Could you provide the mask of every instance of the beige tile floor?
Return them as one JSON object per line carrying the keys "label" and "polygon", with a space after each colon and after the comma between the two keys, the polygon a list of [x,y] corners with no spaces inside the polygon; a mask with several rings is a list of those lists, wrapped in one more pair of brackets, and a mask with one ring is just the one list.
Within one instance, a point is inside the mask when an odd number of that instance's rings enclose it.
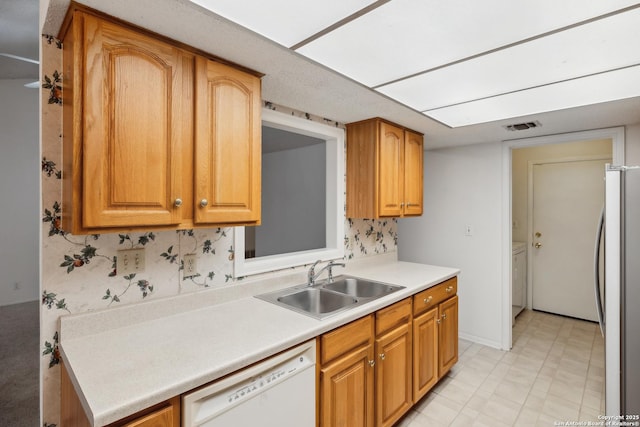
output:
{"label": "beige tile floor", "polygon": [[403,427],[458,426],[552,426],[559,421],[598,421],[598,415],[604,413],[604,342],[597,324],[543,313],[526,310],[517,317],[513,332],[513,349],[508,352],[462,340],[459,344],[459,361],[452,369],[397,425]]}

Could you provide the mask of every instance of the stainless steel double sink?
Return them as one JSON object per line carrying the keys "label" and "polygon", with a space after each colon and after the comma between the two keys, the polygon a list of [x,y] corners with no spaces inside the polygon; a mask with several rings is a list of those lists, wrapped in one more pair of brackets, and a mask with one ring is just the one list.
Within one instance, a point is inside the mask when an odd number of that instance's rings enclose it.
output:
{"label": "stainless steel double sink", "polygon": [[304,284],[255,296],[258,298],[289,309],[315,318],[321,319],[358,306],[405,288],[404,287],[342,275],[335,277],[332,282],[323,281],[311,286]]}

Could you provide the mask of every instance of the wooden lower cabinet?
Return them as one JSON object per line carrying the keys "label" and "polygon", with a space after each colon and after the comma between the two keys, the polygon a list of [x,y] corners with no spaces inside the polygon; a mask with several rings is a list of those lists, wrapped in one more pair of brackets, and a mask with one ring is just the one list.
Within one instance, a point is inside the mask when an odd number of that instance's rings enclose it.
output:
{"label": "wooden lower cabinet", "polygon": [[413,322],[413,398],[415,402],[422,398],[437,382],[439,378],[438,371],[438,327],[437,323],[438,317],[438,309],[434,308],[415,318]]}
{"label": "wooden lower cabinet", "polygon": [[373,391],[374,371],[370,363],[373,359],[373,345],[369,345],[356,349],[325,367],[321,368],[320,379],[321,400],[320,411],[320,421],[322,426],[340,427],[338,426],[369,427],[373,426]]}
{"label": "wooden lower cabinet", "polygon": [[407,323],[376,339],[375,347],[377,356],[375,373],[376,415],[376,427],[385,427],[393,425],[413,405],[412,392],[412,348],[411,325]]}
{"label": "wooden lower cabinet", "polygon": [[438,340],[438,375],[441,379],[458,360],[458,297],[454,296],[439,305],[438,310],[440,317]]}

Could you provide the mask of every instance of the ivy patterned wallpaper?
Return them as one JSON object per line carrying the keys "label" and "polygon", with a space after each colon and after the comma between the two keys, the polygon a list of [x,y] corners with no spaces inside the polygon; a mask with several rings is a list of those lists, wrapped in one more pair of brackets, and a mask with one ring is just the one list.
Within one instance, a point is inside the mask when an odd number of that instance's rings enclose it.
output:
{"label": "ivy patterned wallpaper", "polygon": [[[135,304],[147,299],[172,296],[188,292],[233,284],[233,228],[223,228],[78,236],[66,232],[60,228],[62,163],[62,105],[61,92],[62,46],[60,41],[46,34],[43,38],[42,79],[42,201],[41,334],[43,419],[45,427],[59,426],[59,385],[60,365],[58,320],[61,315],[109,308],[122,304]],[[357,220],[345,219],[345,259],[397,251],[397,225],[395,220]],[[146,248],[146,267],[144,273],[119,276],[115,272],[116,250],[142,247]],[[189,278],[182,278],[182,254],[197,253],[199,274]],[[333,126],[344,126],[337,122],[265,102],[265,107]]]}

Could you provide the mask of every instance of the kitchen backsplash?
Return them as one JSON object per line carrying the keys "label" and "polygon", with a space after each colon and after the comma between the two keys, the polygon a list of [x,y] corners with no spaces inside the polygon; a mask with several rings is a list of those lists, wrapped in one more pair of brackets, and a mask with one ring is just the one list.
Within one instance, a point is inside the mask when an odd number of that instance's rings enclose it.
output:
{"label": "kitchen backsplash", "polygon": [[[146,299],[165,297],[233,284],[236,280],[233,275],[233,228],[219,228],[171,231],[124,233],[78,236],[64,232],[60,227],[62,191],[62,130],[61,85],[62,53],[60,41],[51,36],[43,36],[42,61],[42,264],[41,272],[42,296],[40,337],[41,341],[43,387],[43,419],[45,427],[59,426],[59,395],[60,355],[58,350],[59,332],[59,319],[61,315],[109,308],[122,304],[136,304]],[[395,219],[381,220],[363,220],[345,219],[345,259],[350,259],[397,251],[397,223]],[[115,260],[117,249],[143,248],[146,254],[146,267],[143,273],[124,276],[115,274]],[[284,107],[265,101],[265,107],[332,126],[344,127],[341,123]],[[181,272],[182,254],[197,253],[198,276],[183,279]]]}

